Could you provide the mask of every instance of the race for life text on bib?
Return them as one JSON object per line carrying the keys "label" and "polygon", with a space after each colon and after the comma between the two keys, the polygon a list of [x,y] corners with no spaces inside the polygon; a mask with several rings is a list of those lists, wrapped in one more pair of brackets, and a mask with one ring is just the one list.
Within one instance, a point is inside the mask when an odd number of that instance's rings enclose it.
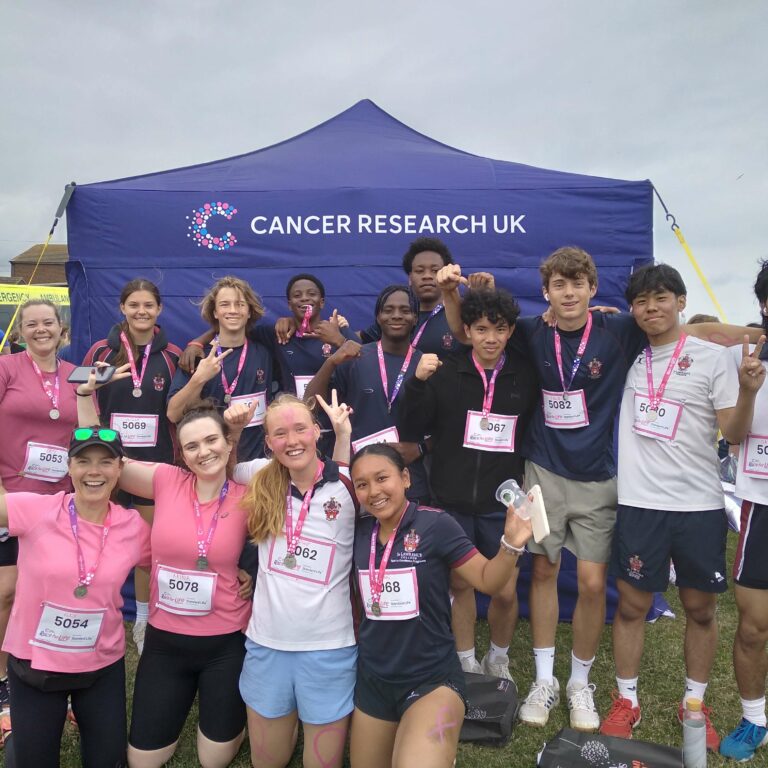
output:
{"label": "race for life text on bib", "polygon": [[23,471],[24,476],[48,482],[57,482],[67,474],[68,450],[59,446],[32,442],[28,442]]}
{"label": "race for life text on bib", "polygon": [[419,616],[419,603],[417,573],[415,567],[399,569],[389,569],[385,571],[380,602],[381,611],[380,615],[376,615],[371,611],[372,601],[369,570],[361,570],[358,575],[360,590],[367,618],[371,620],[407,620]]}
{"label": "race for life text on bib", "polygon": [[651,409],[649,396],[634,392],[634,417],[633,430],[638,434],[658,440],[674,441],[683,410],[683,404],[674,400],[661,399],[657,410]]}
{"label": "race for life text on bib", "polygon": [[76,610],[44,602],[40,619],[33,639],[30,644],[52,650],[64,652],[89,652],[95,649],[106,609]]}
{"label": "race for life text on bib", "polygon": [[217,577],[216,573],[208,571],[175,569],[167,566],[159,565],[157,569],[158,598],[157,607],[165,611],[181,615],[192,615],[201,616],[209,614],[213,608],[213,600]]}
{"label": "race for life text on bib", "polygon": [[154,447],[157,443],[159,416],[155,414],[134,414],[112,413],[110,420],[110,427],[120,433],[123,446],[144,447]]}
{"label": "race for life text on bib", "polygon": [[463,446],[479,450],[495,452],[514,452],[514,441],[518,415],[502,415],[491,413],[484,417],[482,412],[469,410],[467,414]]}
{"label": "race for life text on bib", "polygon": [[542,404],[545,426],[555,429],[572,429],[587,426],[589,422],[585,393],[583,389],[565,392],[542,390]]}
{"label": "race for life text on bib", "polygon": [[336,551],[336,543],[323,541],[302,536],[297,543],[294,553],[296,564],[295,568],[289,568],[284,565],[284,560],[287,553],[287,540],[284,535],[272,539],[269,552],[269,571],[327,586],[330,581],[331,573]]}

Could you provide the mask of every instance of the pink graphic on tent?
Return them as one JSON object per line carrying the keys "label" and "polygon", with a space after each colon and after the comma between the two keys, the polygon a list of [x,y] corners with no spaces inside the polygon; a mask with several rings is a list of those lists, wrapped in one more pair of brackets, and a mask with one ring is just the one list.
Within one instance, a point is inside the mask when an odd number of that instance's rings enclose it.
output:
{"label": "pink graphic on tent", "polygon": [[207,202],[198,208],[193,210],[191,215],[186,217],[190,223],[188,227],[190,231],[187,236],[193,238],[197,246],[219,251],[229,249],[237,243],[235,236],[230,232],[219,234],[209,231],[208,226],[209,220],[215,216],[222,216],[229,221],[238,213],[237,209],[229,203],[217,201],[218,202]]}

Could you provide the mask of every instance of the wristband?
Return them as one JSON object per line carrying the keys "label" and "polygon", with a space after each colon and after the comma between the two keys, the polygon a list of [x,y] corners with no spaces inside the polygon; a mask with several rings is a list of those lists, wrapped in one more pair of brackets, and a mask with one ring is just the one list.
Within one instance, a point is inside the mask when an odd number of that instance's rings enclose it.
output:
{"label": "wristband", "polygon": [[417,444],[418,449],[421,457],[423,457],[427,455],[427,445],[426,443],[422,441]]}
{"label": "wristband", "polygon": [[519,556],[523,555],[526,551],[525,546],[519,548],[509,544],[505,539],[503,534],[500,539],[500,545],[506,552],[511,554],[515,554]]}
{"label": "wristband", "polygon": [[194,340],[188,342],[187,347],[191,346],[200,348],[201,350],[204,349],[204,345],[201,342]]}
{"label": "wristband", "polygon": [[76,388],[75,393],[78,397],[91,397],[93,393],[80,393]]}

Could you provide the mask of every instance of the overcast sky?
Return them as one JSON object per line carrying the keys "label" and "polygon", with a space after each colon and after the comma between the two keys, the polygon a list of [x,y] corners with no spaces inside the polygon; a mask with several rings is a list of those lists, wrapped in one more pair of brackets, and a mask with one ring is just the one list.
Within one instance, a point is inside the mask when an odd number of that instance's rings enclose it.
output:
{"label": "overcast sky", "polygon": [[[105,180],[208,161],[260,148],[304,131],[366,97],[411,127],[447,144],[481,155],[566,171],[630,179],[651,179],[678,221],[730,321],[743,323],[759,319],[751,288],[760,258],[768,257],[764,232],[768,194],[768,3],[758,0],[638,1],[546,0],[451,3],[390,0],[386,3],[337,0],[326,2],[209,2],[166,0],[127,3],[45,0],[29,3],[4,3],[0,19],[0,66],[3,100],[0,116],[0,271],[8,259],[45,238],[65,183]],[[691,312],[713,312],[713,307],[658,206],[655,222],[655,257],[679,268],[688,286]],[[66,228],[61,222],[54,242],[65,242]]]}

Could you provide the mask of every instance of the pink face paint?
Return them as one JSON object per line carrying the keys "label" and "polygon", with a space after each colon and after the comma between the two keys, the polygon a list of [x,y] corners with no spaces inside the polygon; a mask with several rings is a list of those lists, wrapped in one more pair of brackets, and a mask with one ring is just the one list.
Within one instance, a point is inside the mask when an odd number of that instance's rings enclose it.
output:
{"label": "pink face paint", "polygon": [[437,722],[434,728],[428,732],[428,736],[434,739],[439,739],[441,745],[446,739],[445,735],[451,728],[455,728],[457,724],[455,721],[447,722],[445,714],[450,712],[450,707],[446,705],[440,708],[437,717]]}
{"label": "pink face paint", "polygon": [[[313,738],[313,751],[322,768],[335,768],[340,763],[346,740],[347,729],[343,727],[331,725],[321,729]],[[336,744],[335,749],[332,755],[327,761],[321,753],[320,745],[320,741],[326,734],[334,736],[329,743]],[[330,741],[327,738],[326,742]]]}

